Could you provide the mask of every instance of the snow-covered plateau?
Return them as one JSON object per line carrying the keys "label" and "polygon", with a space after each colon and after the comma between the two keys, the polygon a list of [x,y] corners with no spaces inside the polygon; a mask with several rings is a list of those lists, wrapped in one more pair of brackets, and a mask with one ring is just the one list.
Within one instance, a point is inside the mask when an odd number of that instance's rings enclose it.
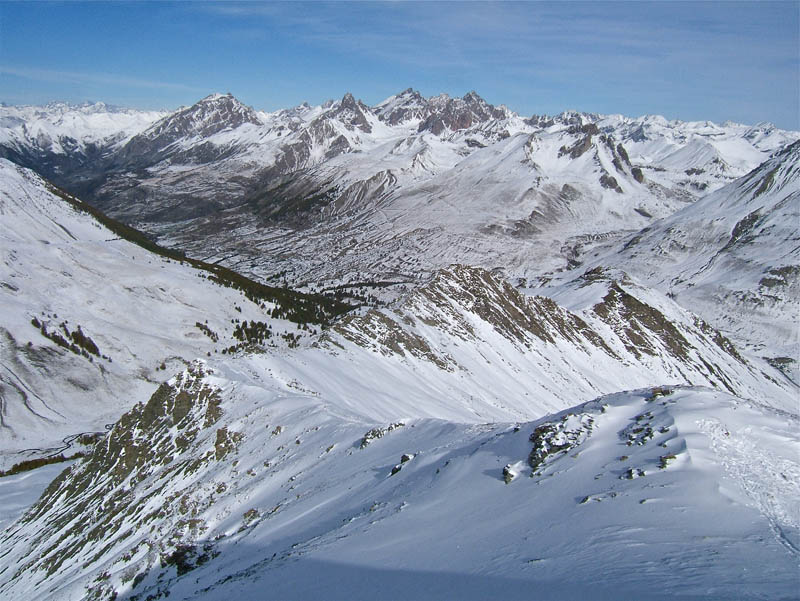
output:
{"label": "snow-covered plateau", "polygon": [[0,577],[0,598],[50,601],[184,599],[787,599],[800,599],[800,323],[800,134],[773,127],[575,113],[525,118],[475,95],[424,98],[411,88],[371,108],[347,94],[339,101],[264,113],[218,93],[177,111],[153,113],[97,105],[0,108]]}

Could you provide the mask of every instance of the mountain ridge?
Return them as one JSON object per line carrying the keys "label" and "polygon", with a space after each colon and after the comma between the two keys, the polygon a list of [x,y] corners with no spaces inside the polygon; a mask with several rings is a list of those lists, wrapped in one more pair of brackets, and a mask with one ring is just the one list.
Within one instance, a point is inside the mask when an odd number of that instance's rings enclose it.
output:
{"label": "mountain ridge", "polygon": [[[0,151],[18,162],[57,172],[56,182],[118,219],[191,256],[222,263],[262,281],[279,275],[291,286],[345,287],[355,281],[422,281],[437,270],[461,261],[504,270],[508,277],[529,281],[580,265],[597,248],[620,241],[742,177],[800,134],[761,124],[755,126],[669,121],[656,115],[633,119],[567,111],[555,116],[522,118],[504,107],[493,107],[472,91],[459,99],[443,95],[425,98],[410,87],[371,108],[349,93],[315,108],[305,105],[272,113],[255,112],[228,94],[214,94],[168,115],[128,139],[112,134],[113,145],[80,152],[45,155],[19,137],[19,117],[4,117],[0,129]],[[403,293],[381,286],[371,291],[388,301]],[[777,278],[764,272],[767,283]]]}
{"label": "mountain ridge", "polygon": [[718,327],[736,332],[759,352],[771,352],[783,358],[798,357],[797,289],[798,285],[798,237],[794,226],[800,218],[800,173],[797,166],[800,161],[800,143],[796,142],[778,151],[764,163],[740,179],[620,241],[617,246],[599,258],[587,261],[586,268],[611,263],[637,276],[651,286],[665,289],[669,295],[686,305],[693,305]]}

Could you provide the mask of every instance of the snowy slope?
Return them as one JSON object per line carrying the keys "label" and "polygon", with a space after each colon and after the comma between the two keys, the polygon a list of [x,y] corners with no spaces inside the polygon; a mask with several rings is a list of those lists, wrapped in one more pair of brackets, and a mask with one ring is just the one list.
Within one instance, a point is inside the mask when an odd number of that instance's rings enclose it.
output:
{"label": "snowy slope", "polygon": [[[144,395],[149,395],[164,378],[190,360],[240,343],[233,335],[233,319],[272,323],[274,340],[282,345],[281,332],[297,333],[297,325],[267,316],[274,303],[253,303],[242,292],[211,283],[208,273],[148,251],[119,237],[51,191],[47,184],[33,173],[0,158],[0,254],[0,308],[0,452],[2,467],[16,459],[15,453],[32,447],[48,449],[53,453],[66,446],[61,439],[86,431],[100,431]],[[80,332],[95,345],[76,346],[75,332]]]}
{"label": "snowy slope", "polygon": [[242,364],[236,369],[193,365],[120,420],[88,460],[61,474],[30,513],[3,534],[0,594],[31,599],[136,598],[169,594],[170,599],[258,598],[266,590],[278,598],[490,598],[502,593],[503,598],[681,598],[790,599],[797,593],[799,470],[797,417],[776,412],[717,391],[697,388],[658,388],[610,395],[534,422],[467,425],[414,417],[392,425],[371,420],[371,398],[361,398],[359,410],[345,409],[304,390],[290,390]]}
{"label": "snowy slope", "polygon": [[800,306],[798,287],[800,274],[800,168],[800,144],[794,143],[774,155],[752,172],[676,213],[657,222],[624,240],[610,251],[586,262],[587,269],[597,265],[614,265],[626,270],[651,286],[667,292],[680,303],[689,307],[742,344],[750,345],[755,352],[771,358],[795,360],[800,352],[798,339]]}

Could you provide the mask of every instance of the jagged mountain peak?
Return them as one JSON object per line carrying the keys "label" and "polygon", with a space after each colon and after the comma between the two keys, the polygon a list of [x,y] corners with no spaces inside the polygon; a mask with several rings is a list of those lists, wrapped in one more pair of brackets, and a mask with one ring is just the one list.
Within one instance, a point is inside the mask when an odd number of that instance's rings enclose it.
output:
{"label": "jagged mountain peak", "polygon": [[397,125],[404,122],[416,119],[424,119],[430,112],[430,103],[419,92],[410,87],[405,90],[388,98],[377,105],[373,109],[380,120],[391,126]]}
{"label": "jagged mountain peak", "polygon": [[203,98],[198,102],[211,102],[224,99],[235,99],[233,95],[229,92],[225,93],[214,92]]}
{"label": "jagged mountain peak", "polygon": [[471,91],[461,98],[452,98],[445,94],[427,99],[432,111],[419,127],[418,132],[427,131],[436,135],[440,135],[446,131],[455,131],[467,129],[477,124],[497,119],[502,119],[508,116],[507,111],[489,104],[475,92]]}
{"label": "jagged mountain peak", "polygon": [[351,92],[345,93],[340,102],[340,107],[345,108],[355,109],[357,105],[357,101]]}
{"label": "jagged mountain peak", "polygon": [[362,100],[358,99],[351,93],[347,92],[338,103],[337,113],[343,111],[360,112],[366,114],[371,112],[371,109]]}
{"label": "jagged mountain peak", "polygon": [[425,104],[428,102],[422,95],[420,92],[411,87],[410,87],[402,91],[389,97],[374,107],[376,109],[398,103],[407,103],[413,101],[419,102]]}
{"label": "jagged mountain peak", "polygon": [[560,113],[554,117],[555,120],[565,125],[574,125],[581,126],[597,122],[597,115],[592,114],[575,110],[567,110]]}
{"label": "jagged mountain peak", "polygon": [[357,129],[365,133],[371,133],[372,127],[367,116],[371,114],[371,110],[361,100],[357,100],[350,92],[347,92],[338,103],[334,103],[330,106],[328,111],[320,118],[325,119],[336,119],[343,123],[347,129]]}
{"label": "jagged mountain peak", "polygon": [[226,129],[234,129],[246,123],[257,125],[261,123],[257,115],[253,109],[243,104],[229,93],[225,94],[216,93],[208,96],[189,107],[183,108],[165,117],[151,126],[148,130],[140,135],[145,138],[168,140],[168,139],[189,136],[210,136]]}
{"label": "jagged mountain peak", "polygon": [[452,97],[445,93],[426,98],[416,90],[410,87],[390,97],[378,104],[373,109],[378,118],[390,126],[413,120],[421,120],[418,131],[429,131],[437,136],[448,130],[455,131],[466,129],[476,124],[494,119],[504,119],[512,113],[504,106],[496,107],[488,103],[473,90],[461,97]]}
{"label": "jagged mountain peak", "polygon": [[462,97],[462,101],[472,104],[477,104],[485,105],[489,104],[475,91],[471,90]]}

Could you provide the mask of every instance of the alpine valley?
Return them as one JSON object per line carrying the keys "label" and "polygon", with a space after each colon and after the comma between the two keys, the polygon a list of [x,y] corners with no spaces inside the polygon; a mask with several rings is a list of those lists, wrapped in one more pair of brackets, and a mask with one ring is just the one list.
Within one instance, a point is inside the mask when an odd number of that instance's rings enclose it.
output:
{"label": "alpine valley", "polygon": [[753,126],[577,113],[523,117],[476,95],[424,97],[410,88],[371,107],[353,97],[266,113],[219,93],[172,112],[143,112],[104,104],[0,107],[0,598],[29,600],[150,599],[799,599],[800,555],[800,134],[763,123]]}

